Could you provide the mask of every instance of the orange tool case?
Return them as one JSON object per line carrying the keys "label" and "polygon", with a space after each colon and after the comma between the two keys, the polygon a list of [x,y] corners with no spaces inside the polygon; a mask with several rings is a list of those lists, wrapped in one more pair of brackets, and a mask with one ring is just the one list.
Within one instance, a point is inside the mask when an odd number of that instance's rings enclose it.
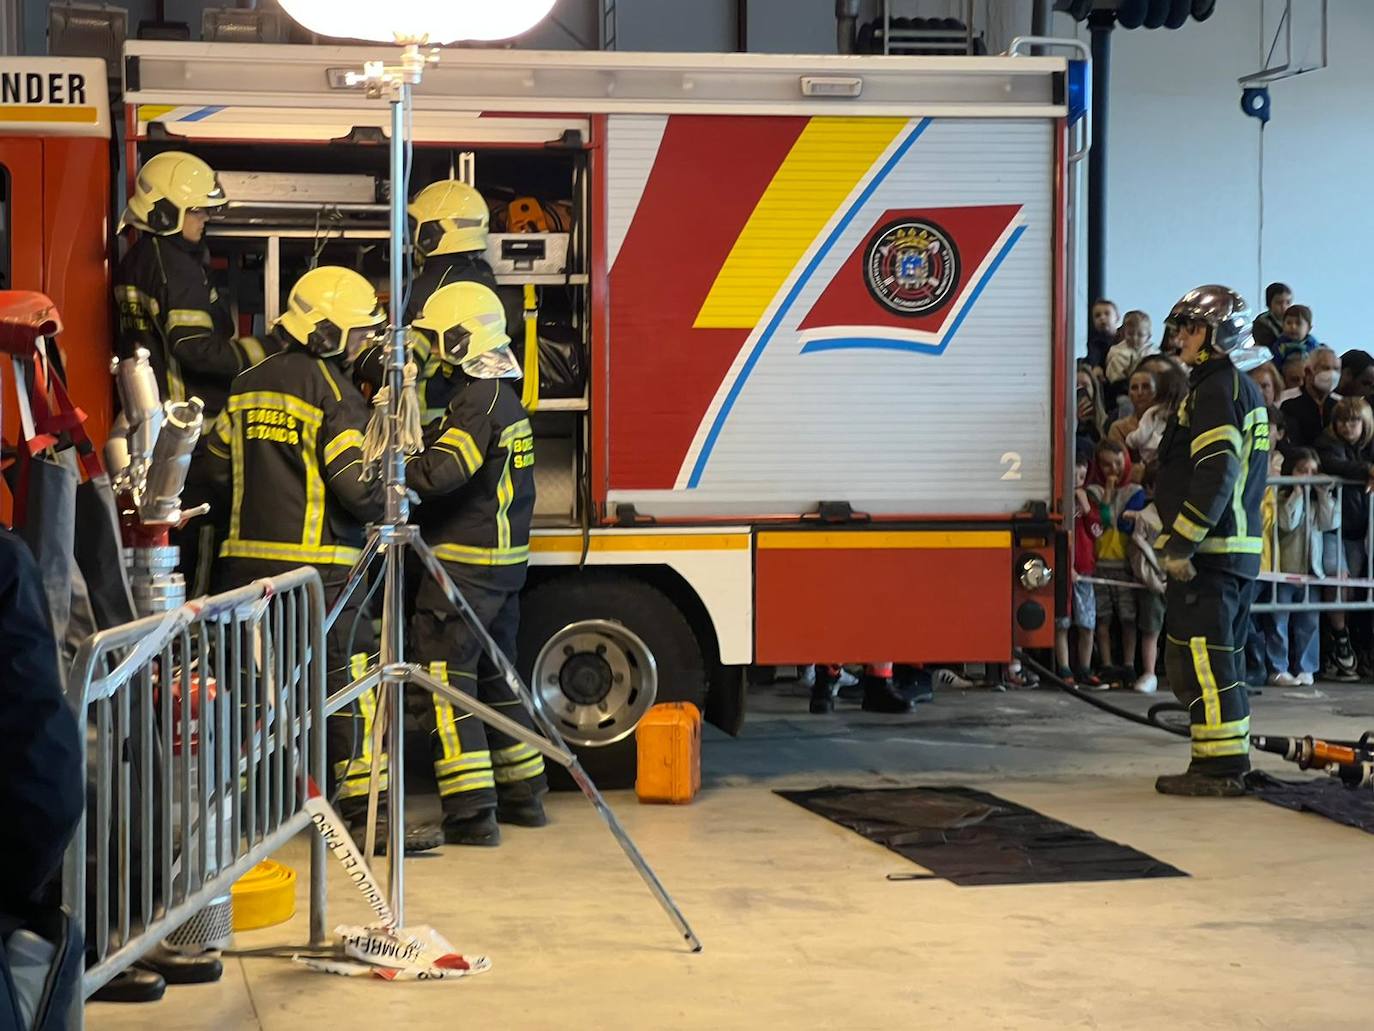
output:
{"label": "orange tool case", "polygon": [[702,717],[697,707],[689,702],[655,704],[636,728],[638,759],[636,792],[640,802],[679,804],[689,804],[701,788],[700,764]]}

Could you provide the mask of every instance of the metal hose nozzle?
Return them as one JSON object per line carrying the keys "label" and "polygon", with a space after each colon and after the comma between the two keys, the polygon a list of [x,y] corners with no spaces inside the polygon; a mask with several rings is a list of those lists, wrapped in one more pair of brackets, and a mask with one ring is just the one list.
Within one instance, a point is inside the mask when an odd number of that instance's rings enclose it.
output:
{"label": "metal hose nozzle", "polygon": [[181,519],[181,499],[192,455],[203,428],[203,404],[199,398],[194,397],[184,402],[169,402],[165,407],[165,417],[148,467],[144,488],[138,504],[140,521],[149,525],[178,523]]}

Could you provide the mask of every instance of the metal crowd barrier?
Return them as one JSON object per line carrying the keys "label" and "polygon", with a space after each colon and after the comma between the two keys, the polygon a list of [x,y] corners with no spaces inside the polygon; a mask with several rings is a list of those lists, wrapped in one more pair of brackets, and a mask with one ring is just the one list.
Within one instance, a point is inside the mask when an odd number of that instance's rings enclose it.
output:
{"label": "metal crowd barrier", "polygon": [[[1328,476],[1299,477],[1270,476],[1268,489],[1274,492],[1275,518],[1267,542],[1274,569],[1261,571],[1253,612],[1334,611],[1374,610],[1374,498],[1369,482],[1344,480]],[[1321,576],[1308,569],[1303,572],[1281,570],[1281,511],[1288,491],[1302,491],[1302,520],[1291,532],[1321,536],[1324,565]],[[1356,501],[1366,515],[1364,534],[1353,542],[1359,544],[1353,569],[1343,531],[1343,510],[1350,501]],[[1315,504],[1324,492],[1330,492],[1330,505]],[[1280,587],[1292,588],[1281,592]]]}
{"label": "metal crowd barrier", "polygon": [[[228,890],[235,880],[312,824],[305,807],[308,777],[323,788],[326,783],[324,597],[318,573],[301,569],[92,635],[83,643],[74,661],[69,693],[86,734],[87,810],[66,857],[63,902],[85,923],[87,968],[71,1026],[80,1027],[82,1003],[92,994]],[[312,834],[310,912],[311,942],[325,943],[325,847],[321,837]]]}

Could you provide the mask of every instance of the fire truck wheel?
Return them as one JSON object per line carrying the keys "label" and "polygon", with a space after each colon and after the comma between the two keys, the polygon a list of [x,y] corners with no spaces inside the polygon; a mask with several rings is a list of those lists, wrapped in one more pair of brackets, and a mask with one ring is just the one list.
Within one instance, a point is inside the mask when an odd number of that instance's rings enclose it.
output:
{"label": "fire truck wheel", "polygon": [[749,667],[725,665],[717,663],[711,674],[709,692],[707,696],[704,716],[707,721],[733,737],[737,737],[741,731],[746,717],[749,681]]}
{"label": "fire truck wheel", "polygon": [[[626,575],[596,572],[559,576],[527,592],[523,597],[517,662],[542,711],[552,719],[593,780],[603,788],[632,788],[636,771],[635,726],[654,703],[688,700],[701,707],[707,683],[701,649],[685,617],[668,597],[654,587]],[[567,789],[575,785],[557,764],[547,764],[552,787]]]}

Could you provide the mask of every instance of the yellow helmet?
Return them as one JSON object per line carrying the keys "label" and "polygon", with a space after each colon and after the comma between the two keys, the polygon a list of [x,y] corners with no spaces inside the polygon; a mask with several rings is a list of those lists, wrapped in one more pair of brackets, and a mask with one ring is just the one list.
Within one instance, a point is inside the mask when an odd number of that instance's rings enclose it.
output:
{"label": "yellow helmet", "polygon": [[437,350],[445,362],[457,365],[509,344],[504,306],[495,292],[480,283],[464,281],[447,284],[432,294],[412,328],[426,339],[432,350]]}
{"label": "yellow helmet", "polygon": [[418,252],[423,256],[486,250],[489,212],[485,201],[476,189],[458,180],[440,180],[422,189],[408,206],[412,235]]}
{"label": "yellow helmet", "polygon": [[129,225],[161,235],[173,235],[182,232],[186,210],[219,207],[228,201],[214,171],[205,161],[189,153],[171,151],[155,155],[142,165],[136,180],[134,193],[128,202],[119,227]]}
{"label": "yellow helmet", "polygon": [[320,357],[332,357],[345,353],[356,354],[372,334],[374,328],[384,323],[386,319],[373,286],[357,272],[337,266],[322,266],[308,272],[297,281],[290,293],[286,310],[277,321],[281,329],[309,351]]}

